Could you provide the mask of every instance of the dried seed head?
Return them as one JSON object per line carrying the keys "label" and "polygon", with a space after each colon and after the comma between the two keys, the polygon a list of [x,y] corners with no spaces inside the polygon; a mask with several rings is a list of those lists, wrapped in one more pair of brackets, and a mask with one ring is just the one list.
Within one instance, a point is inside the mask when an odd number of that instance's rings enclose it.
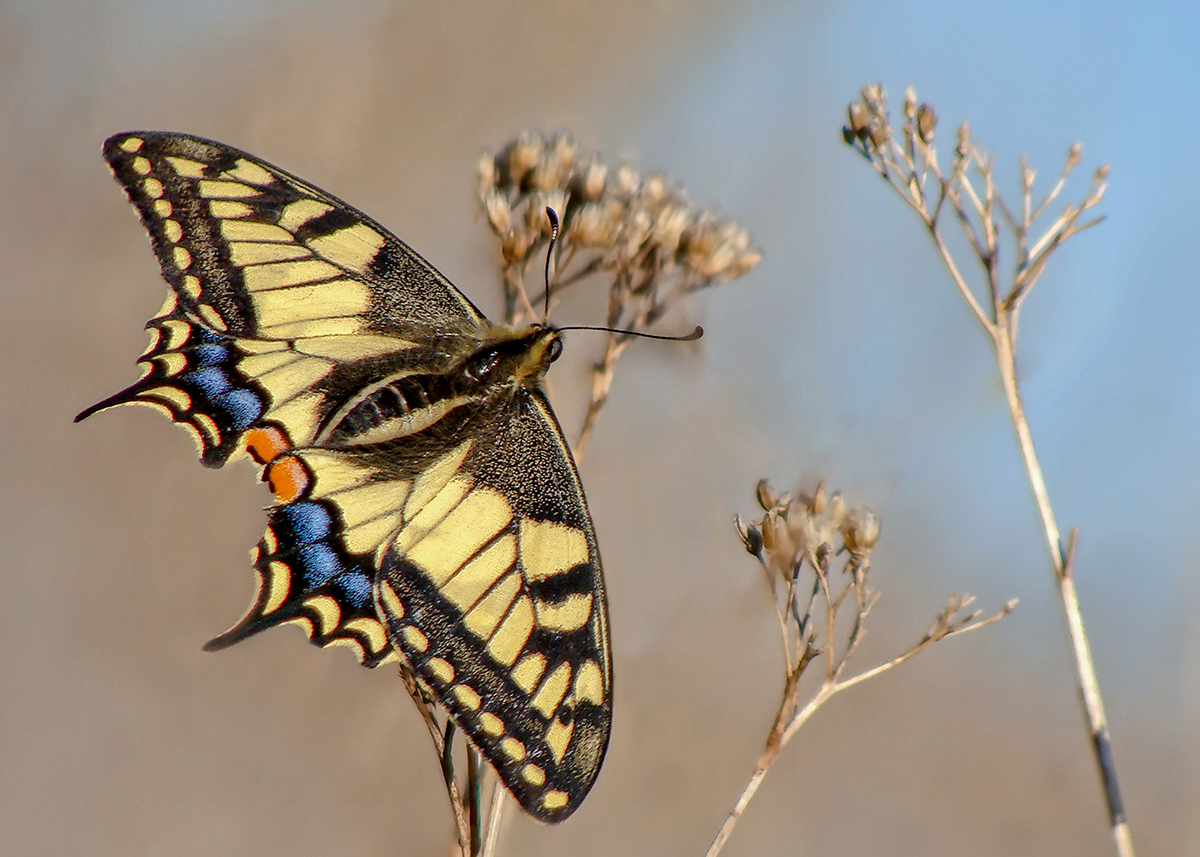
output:
{"label": "dried seed head", "polygon": [[607,174],[607,169],[605,165],[597,161],[590,161],[583,169],[578,172],[574,191],[586,199],[592,201],[599,199],[604,192]]}
{"label": "dried seed head", "polygon": [[504,159],[504,172],[510,186],[520,187],[528,175],[539,163],[545,146],[545,140],[540,136],[524,131],[517,139],[513,141],[502,155]]}
{"label": "dried seed head", "polygon": [[861,140],[865,140],[868,134],[869,124],[869,114],[866,107],[860,102],[852,103],[848,106],[848,130],[856,137]]}
{"label": "dried seed head", "polygon": [[756,488],[756,495],[759,504],[764,511],[768,511],[775,507],[779,500],[779,495],[767,479],[761,479]]}
{"label": "dried seed head", "polygon": [[506,196],[494,187],[488,190],[484,197],[484,204],[489,222],[496,234],[503,237],[508,234],[511,228],[511,208]]}
{"label": "dried seed head", "polygon": [[1070,147],[1067,158],[1066,170],[1073,169],[1080,161],[1082,157],[1082,144],[1077,141]]}
{"label": "dried seed head", "polygon": [[957,154],[961,157],[965,157],[968,150],[970,139],[969,123],[965,121],[959,127],[957,133]]}
{"label": "dried seed head", "polygon": [[929,104],[923,104],[917,109],[916,116],[916,122],[917,132],[922,142],[928,144],[933,141],[937,122],[937,118],[935,110]]}
{"label": "dried seed head", "polygon": [[856,558],[861,558],[870,554],[876,546],[880,532],[880,523],[878,519],[869,509],[856,509],[847,514],[841,526],[840,530],[845,548]]}
{"label": "dried seed head", "polygon": [[629,164],[625,164],[618,168],[617,175],[617,192],[626,196],[633,194],[641,181],[636,171]]}
{"label": "dried seed head", "polygon": [[568,224],[565,236],[570,242],[580,247],[602,249],[612,248],[617,236],[622,208],[617,201],[610,199],[603,202],[589,202],[582,206],[573,216]]}
{"label": "dried seed head", "polygon": [[1111,165],[1107,163],[1097,168],[1095,172],[1095,179],[1099,181],[1105,180],[1109,174]]}
{"label": "dried seed head", "polygon": [[763,549],[763,544],[762,535],[758,527],[752,524],[747,526],[741,519],[740,516],[735,515],[734,520],[735,527],[745,547],[750,554],[760,557]]}
{"label": "dried seed head", "polygon": [[506,265],[526,265],[549,231],[544,209],[549,205],[560,213],[563,225],[562,241],[563,277],[569,279],[607,272],[612,274],[609,290],[610,315],[640,329],[667,315],[670,304],[689,292],[748,272],[761,260],[761,254],[750,247],[750,235],[736,223],[692,204],[682,190],[660,173],[641,175],[628,164],[610,171],[597,157],[581,152],[573,139],[565,133],[550,137],[526,131],[503,146],[491,164],[482,159],[479,168],[481,198],[491,226],[501,240],[501,251]]}
{"label": "dried seed head", "polygon": [[494,156],[485,152],[480,157],[477,163],[478,187],[478,193],[481,200],[486,200],[487,194],[494,189],[496,181],[496,161]]}
{"label": "dried seed head", "polygon": [[1022,155],[1020,161],[1021,171],[1022,175],[1021,179],[1024,192],[1028,194],[1031,190],[1036,176],[1036,171],[1031,168],[1027,156]]}

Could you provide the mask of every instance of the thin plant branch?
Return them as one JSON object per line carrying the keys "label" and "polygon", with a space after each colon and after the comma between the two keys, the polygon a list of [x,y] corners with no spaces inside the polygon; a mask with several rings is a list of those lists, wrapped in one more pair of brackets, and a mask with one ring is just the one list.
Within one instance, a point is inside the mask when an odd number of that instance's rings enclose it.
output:
{"label": "thin plant branch", "polygon": [[[994,188],[994,158],[978,147],[965,122],[958,128],[953,170],[947,178],[940,169],[933,143],[937,120],[935,111],[927,104],[918,105],[914,89],[907,89],[903,110],[906,121],[899,139],[892,133],[885,94],[880,86],[869,86],[848,110],[849,122],[843,129],[844,141],[858,151],[921,218],[953,283],[987,335],[992,346],[1019,449],[1042,526],[1075,659],[1081,699],[1106,800],[1116,853],[1121,857],[1133,857],[1132,835],[1124,812],[1102,700],[1074,584],[1072,558],[1077,535],[1073,529],[1065,555],[1021,396],[1016,365],[1019,308],[1044,272],[1049,257],[1070,238],[1102,221],[1103,217],[1080,223],[1080,216],[1103,200],[1110,168],[1105,164],[1094,171],[1090,188],[1079,203],[1068,203],[1039,236],[1035,225],[1064,192],[1069,176],[1083,158],[1079,142],[1070,147],[1062,171],[1044,198],[1034,204],[1032,193],[1036,174],[1024,157],[1021,161],[1021,215],[1019,220]],[[944,241],[938,217],[946,200],[954,208],[978,263],[990,298],[990,312],[985,312]],[[1016,257],[1008,287],[1000,263],[1000,233],[993,212],[998,204]],[[936,202],[931,215],[924,181],[928,173],[935,178]],[[919,176],[912,152],[925,152]],[[982,182],[982,198],[974,182]]]}
{"label": "thin plant branch", "polygon": [[[750,525],[735,517],[735,525],[743,544],[767,573],[782,631],[784,661],[787,666],[780,704],[755,768],[707,851],[707,857],[717,857],[784,748],[809,718],[834,695],[895,667],[942,640],[993,624],[1016,607],[1015,599],[984,620],[979,611],[966,612],[974,600],[968,596],[951,596],[923,636],[905,652],[882,664],[843,679],[851,659],[865,635],[867,620],[880,595],[869,586],[870,559],[880,535],[880,521],[867,509],[847,509],[840,495],[827,496],[823,483],[810,495],[780,495],[763,479],[755,492],[765,515]],[[801,680],[809,664],[822,654],[825,667],[820,686],[807,702],[801,702]],[[800,574],[812,575],[811,595],[804,610],[779,608],[780,588],[792,605]],[[830,579],[836,573],[843,582],[835,591]],[[840,572],[834,569],[834,557],[843,557]],[[849,611],[850,616],[839,624],[839,613]]]}

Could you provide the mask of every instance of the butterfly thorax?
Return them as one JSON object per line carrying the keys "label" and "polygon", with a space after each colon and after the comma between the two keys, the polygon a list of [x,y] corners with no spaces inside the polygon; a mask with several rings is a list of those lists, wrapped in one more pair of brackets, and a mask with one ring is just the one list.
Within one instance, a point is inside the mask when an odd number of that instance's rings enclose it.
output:
{"label": "butterfly thorax", "polygon": [[533,325],[525,328],[494,328],[479,345],[438,371],[404,372],[385,378],[344,407],[326,434],[326,441],[333,446],[360,447],[396,441],[424,431],[440,421],[459,422],[486,407],[490,410],[497,404],[516,399],[522,391],[539,387],[550,365],[561,353],[561,335],[552,327]]}

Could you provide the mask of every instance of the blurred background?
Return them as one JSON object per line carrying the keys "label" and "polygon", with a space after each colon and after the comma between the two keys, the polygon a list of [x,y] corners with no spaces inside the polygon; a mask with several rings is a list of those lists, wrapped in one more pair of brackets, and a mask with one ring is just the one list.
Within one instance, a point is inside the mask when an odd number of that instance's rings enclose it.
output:
{"label": "blurred background", "polygon": [[[188,435],[144,409],[119,409],[75,427],[74,413],[129,383],[164,287],[142,229],[99,156],[102,139],[122,129],[171,129],[217,138],[278,164],[360,207],[407,240],[491,314],[501,306],[494,242],[474,200],[476,158],[525,128],[572,131],[585,149],[668,173],[696,199],[747,225],[766,258],[750,276],[705,294],[670,324],[707,328],[698,346],[638,342],[625,356],[582,469],[606,564],[616,671],[616,725],[605,768],[588,802],[566,825],[549,829],[512,814],[501,854],[702,854],[752,769],[780,697],[779,637],[761,575],[729,525],[733,514],[753,515],[756,480],[809,489],[821,477],[885,521],[873,575],[883,595],[857,663],[863,668],[908,648],[952,591],[970,591],[989,612],[1015,596],[1022,605],[1000,625],[941,644],[896,671],[836,698],[790,744],[735,834],[725,854],[1109,854],[1107,825],[1045,549],[987,344],[947,279],[916,219],[839,137],[846,105],[865,83],[883,83],[897,111],[908,83],[937,108],[944,156],[962,119],[996,156],[1001,189],[1016,201],[1019,155],[1026,152],[1048,188],[1074,140],[1084,142],[1084,162],[1064,199],[1081,199],[1094,167],[1112,162],[1105,222],[1060,250],[1023,314],[1020,368],[1032,429],[1061,527],[1080,526],[1077,577],[1136,843],[1143,854],[1200,854],[1200,631],[1189,610],[1200,594],[1196,571],[1200,400],[1194,219],[1196,171],[1178,166],[1197,130],[1200,13],[1185,4],[872,2],[278,2],[2,2],[0,21],[0,599],[0,853],[16,855],[448,854],[452,826],[429,742],[392,669],[363,671],[346,650],[319,651],[288,627],[215,655],[199,647],[239,618],[254,584],[246,553],[262,533],[267,495],[245,463],[219,472],[198,467]],[[551,388],[570,434],[578,427],[601,335],[574,333]],[[586,297],[559,307],[558,324],[598,323],[604,301]]]}

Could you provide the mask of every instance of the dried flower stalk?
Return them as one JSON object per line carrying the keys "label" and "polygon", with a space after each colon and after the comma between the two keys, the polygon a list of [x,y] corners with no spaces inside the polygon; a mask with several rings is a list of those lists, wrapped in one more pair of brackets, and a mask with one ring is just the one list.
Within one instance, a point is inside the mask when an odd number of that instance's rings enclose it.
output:
{"label": "dried flower stalk", "polygon": [[[1070,174],[1082,160],[1081,143],[1070,146],[1063,169],[1052,187],[1035,206],[1032,193],[1036,174],[1023,156],[1021,163],[1021,203],[1015,211],[1006,204],[994,183],[994,159],[976,144],[965,121],[957,130],[953,156],[944,171],[933,143],[938,119],[932,107],[918,103],[913,87],[907,88],[903,109],[904,121],[899,138],[893,133],[883,87],[870,85],[862,90],[860,100],[850,105],[843,136],[921,218],[956,288],[991,341],[1019,446],[1045,534],[1076,661],[1078,681],[1108,807],[1116,852],[1123,857],[1132,857],[1134,850],[1122,803],[1102,701],[1073,581],[1073,560],[1077,530],[1072,530],[1064,548],[1035,451],[1019,388],[1015,362],[1019,314],[1022,304],[1045,270],[1048,259],[1066,240],[1101,221],[1103,217],[1081,222],[1081,216],[1103,199],[1109,170],[1107,163],[1094,171],[1090,187],[1080,203],[1067,203],[1038,236],[1034,227],[1060,195]],[[941,227],[947,208],[954,214],[981,268],[986,296],[982,301],[967,281],[946,245]],[[1001,249],[1014,255],[1011,275],[1001,269]]]}
{"label": "dried flower stalk", "polygon": [[[772,596],[780,632],[785,667],[781,703],[753,773],[706,854],[717,857],[782,750],[817,709],[837,693],[893,668],[939,641],[992,624],[1014,609],[1015,599],[984,620],[980,611],[966,612],[974,598],[952,595],[923,636],[903,654],[870,669],[846,678],[847,664],[865,634],[865,622],[879,595],[869,585],[870,560],[880,535],[881,523],[869,509],[848,509],[839,494],[828,495],[823,483],[810,495],[779,495],[765,479],[757,485],[757,499],[765,515],[750,525],[735,517],[735,525],[744,546],[759,561]],[[819,658],[824,667],[820,688],[802,705],[800,686],[804,672]]]}

